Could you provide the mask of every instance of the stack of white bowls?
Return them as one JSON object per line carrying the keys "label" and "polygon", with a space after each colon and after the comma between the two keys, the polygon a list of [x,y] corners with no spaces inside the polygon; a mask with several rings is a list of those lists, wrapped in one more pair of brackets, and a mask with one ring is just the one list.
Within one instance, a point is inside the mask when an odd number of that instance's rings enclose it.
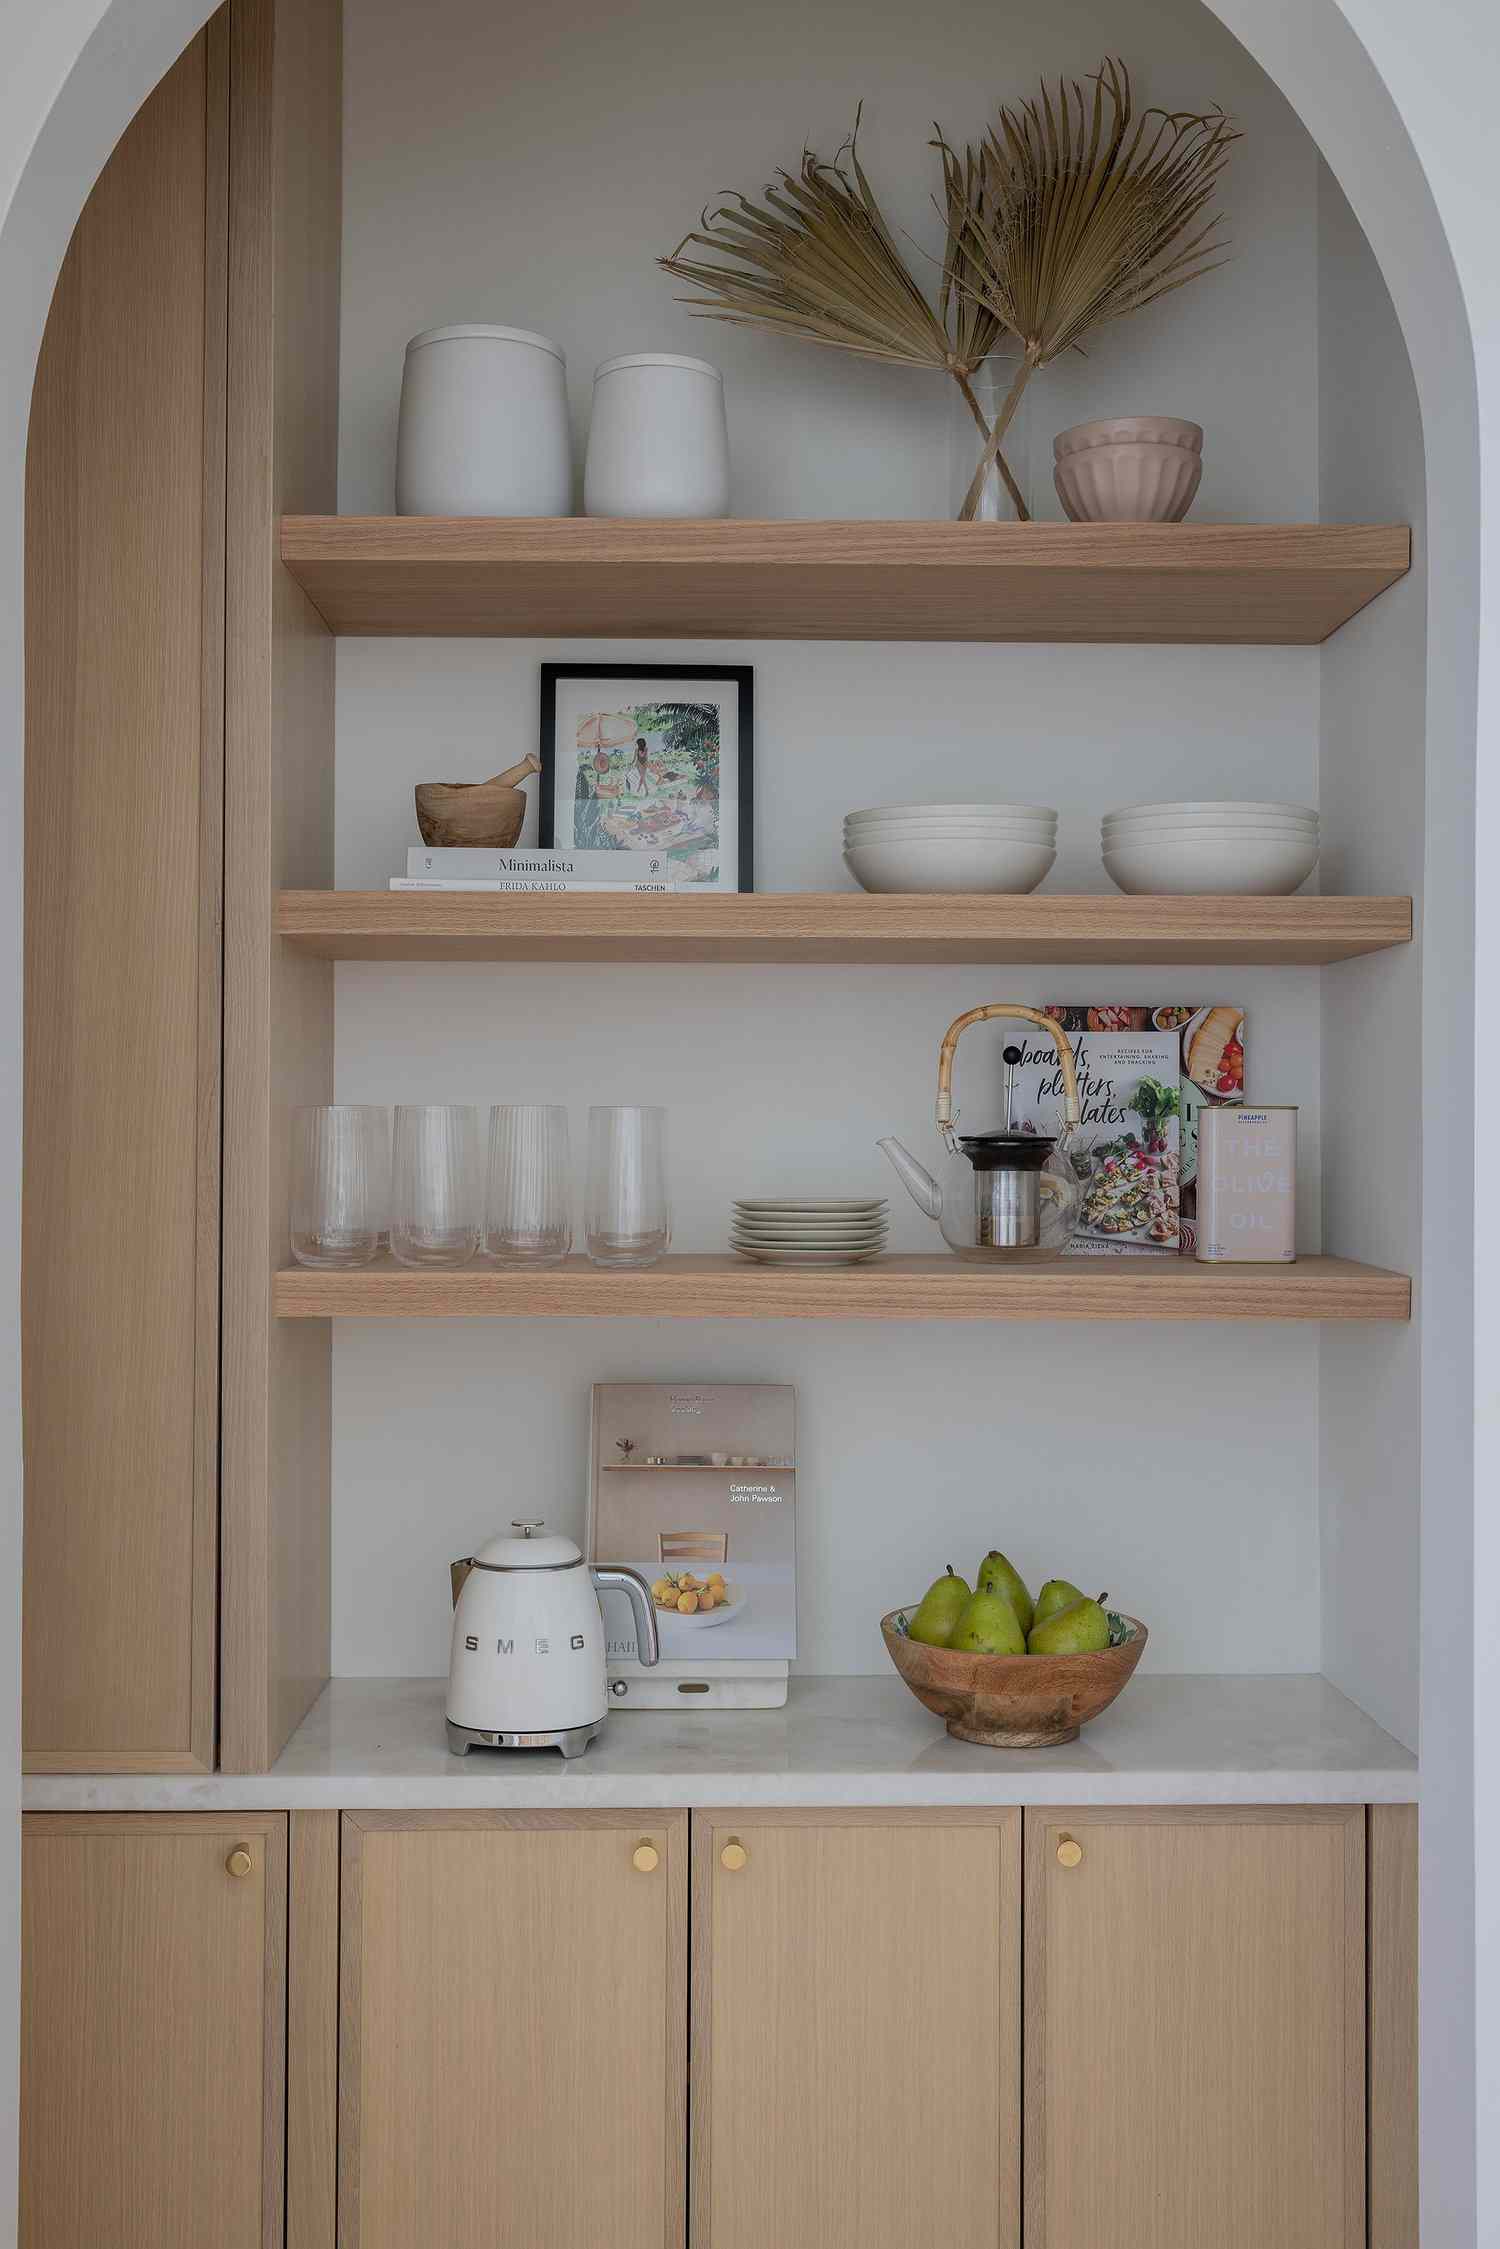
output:
{"label": "stack of white bowls", "polygon": [[1272,802],[1191,800],[1129,807],[1107,814],[1102,823],[1103,862],[1117,888],[1131,894],[1220,894],[1282,896],[1296,892],[1312,873],[1319,856],[1319,814],[1308,808]]}
{"label": "stack of white bowls", "polygon": [[889,1229],[886,1199],[783,1198],[735,1201],[730,1245],[740,1254],[758,1263],[836,1265],[864,1262],[882,1253]]}
{"label": "stack of white bowls", "polygon": [[878,807],[849,813],[844,820],[844,862],[864,890],[876,893],[1024,894],[1035,890],[1053,865],[1056,854],[1057,811],[1023,804],[932,804]]}

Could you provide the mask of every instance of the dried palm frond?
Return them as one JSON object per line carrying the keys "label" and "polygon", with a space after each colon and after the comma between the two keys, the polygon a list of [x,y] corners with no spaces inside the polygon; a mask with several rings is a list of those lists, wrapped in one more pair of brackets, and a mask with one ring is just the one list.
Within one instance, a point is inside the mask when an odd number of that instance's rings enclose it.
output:
{"label": "dried palm frond", "polygon": [[[1002,324],[973,291],[962,291],[948,280],[955,258],[953,229],[970,226],[962,167],[948,198],[949,253],[945,261],[941,311],[934,309],[905,263],[857,154],[858,112],[853,135],[830,163],[805,148],[797,175],[780,169],[758,203],[737,192],[709,210],[660,267],[704,293],[686,300],[696,315],[756,327],[895,364],[944,371],[957,382],[984,439],[990,430],[969,381]],[[1020,494],[1002,462],[1001,471],[1022,514]],[[712,254],[712,261],[682,254],[692,245]]]}
{"label": "dried palm frond", "polygon": [[944,148],[945,174],[963,173],[968,214],[953,261],[951,286],[991,314],[1020,343],[1023,359],[970,492],[971,504],[1030,376],[1102,323],[1141,308],[1223,263],[1220,214],[1205,215],[1238,130],[1223,111],[1134,113],[1129,72],[1121,61],[1107,57],[1094,77],[1092,101],[1075,80],[1001,111],[978,151],[960,159]]}

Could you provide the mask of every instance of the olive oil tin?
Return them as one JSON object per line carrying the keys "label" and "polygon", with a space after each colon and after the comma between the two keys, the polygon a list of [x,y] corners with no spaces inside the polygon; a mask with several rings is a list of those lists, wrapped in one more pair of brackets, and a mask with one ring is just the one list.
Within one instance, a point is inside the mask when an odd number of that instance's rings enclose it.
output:
{"label": "olive oil tin", "polygon": [[1196,1255],[1199,1262],[1295,1262],[1296,1148],[1297,1108],[1245,1106],[1203,1109],[1198,1121],[1198,1230]]}

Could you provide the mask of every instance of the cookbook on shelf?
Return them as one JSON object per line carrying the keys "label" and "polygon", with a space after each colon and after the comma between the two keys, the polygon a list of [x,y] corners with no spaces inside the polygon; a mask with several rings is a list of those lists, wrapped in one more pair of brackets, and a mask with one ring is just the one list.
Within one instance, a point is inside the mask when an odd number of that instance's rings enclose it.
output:
{"label": "cookbook on shelf", "polygon": [[[1088,1186],[1071,1254],[1116,1254],[1156,1249],[1195,1255],[1198,1237],[1197,1152],[1199,1118],[1205,1108],[1236,1105],[1244,1101],[1245,1013],[1235,1003],[1044,1003],[1044,1010],[1071,1036],[1083,1098],[1083,1125],[1072,1152]],[[1086,1076],[1099,1081],[1091,1095],[1085,1084]],[[1154,1042],[1147,1053],[1139,1044],[1143,1038]]]}

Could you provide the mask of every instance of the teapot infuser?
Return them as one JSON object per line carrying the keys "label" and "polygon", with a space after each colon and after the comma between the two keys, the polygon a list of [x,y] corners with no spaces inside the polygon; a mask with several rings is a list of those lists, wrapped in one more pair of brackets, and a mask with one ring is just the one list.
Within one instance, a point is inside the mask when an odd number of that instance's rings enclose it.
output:
{"label": "teapot infuser", "polygon": [[[1070,1242],[1082,1201],[1083,1186],[1065,1157],[1081,1116],[1073,1054],[1067,1038],[1054,1020],[1034,1009],[1008,1001],[974,1008],[952,1022],[940,1047],[935,1123],[950,1158],[940,1182],[893,1136],[877,1142],[921,1210],[939,1224],[947,1245],[957,1256],[974,1261],[1036,1261],[1058,1257]],[[1063,1094],[1063,1125],[1054,1136],[1011,1130],[1008,1112],[1005,1129],[959,1136],[952,1099],[952,1077],[959,1038],[972,1024],[999,1018],[1019,1019],[1047,1032],[1056,1047]]]}

